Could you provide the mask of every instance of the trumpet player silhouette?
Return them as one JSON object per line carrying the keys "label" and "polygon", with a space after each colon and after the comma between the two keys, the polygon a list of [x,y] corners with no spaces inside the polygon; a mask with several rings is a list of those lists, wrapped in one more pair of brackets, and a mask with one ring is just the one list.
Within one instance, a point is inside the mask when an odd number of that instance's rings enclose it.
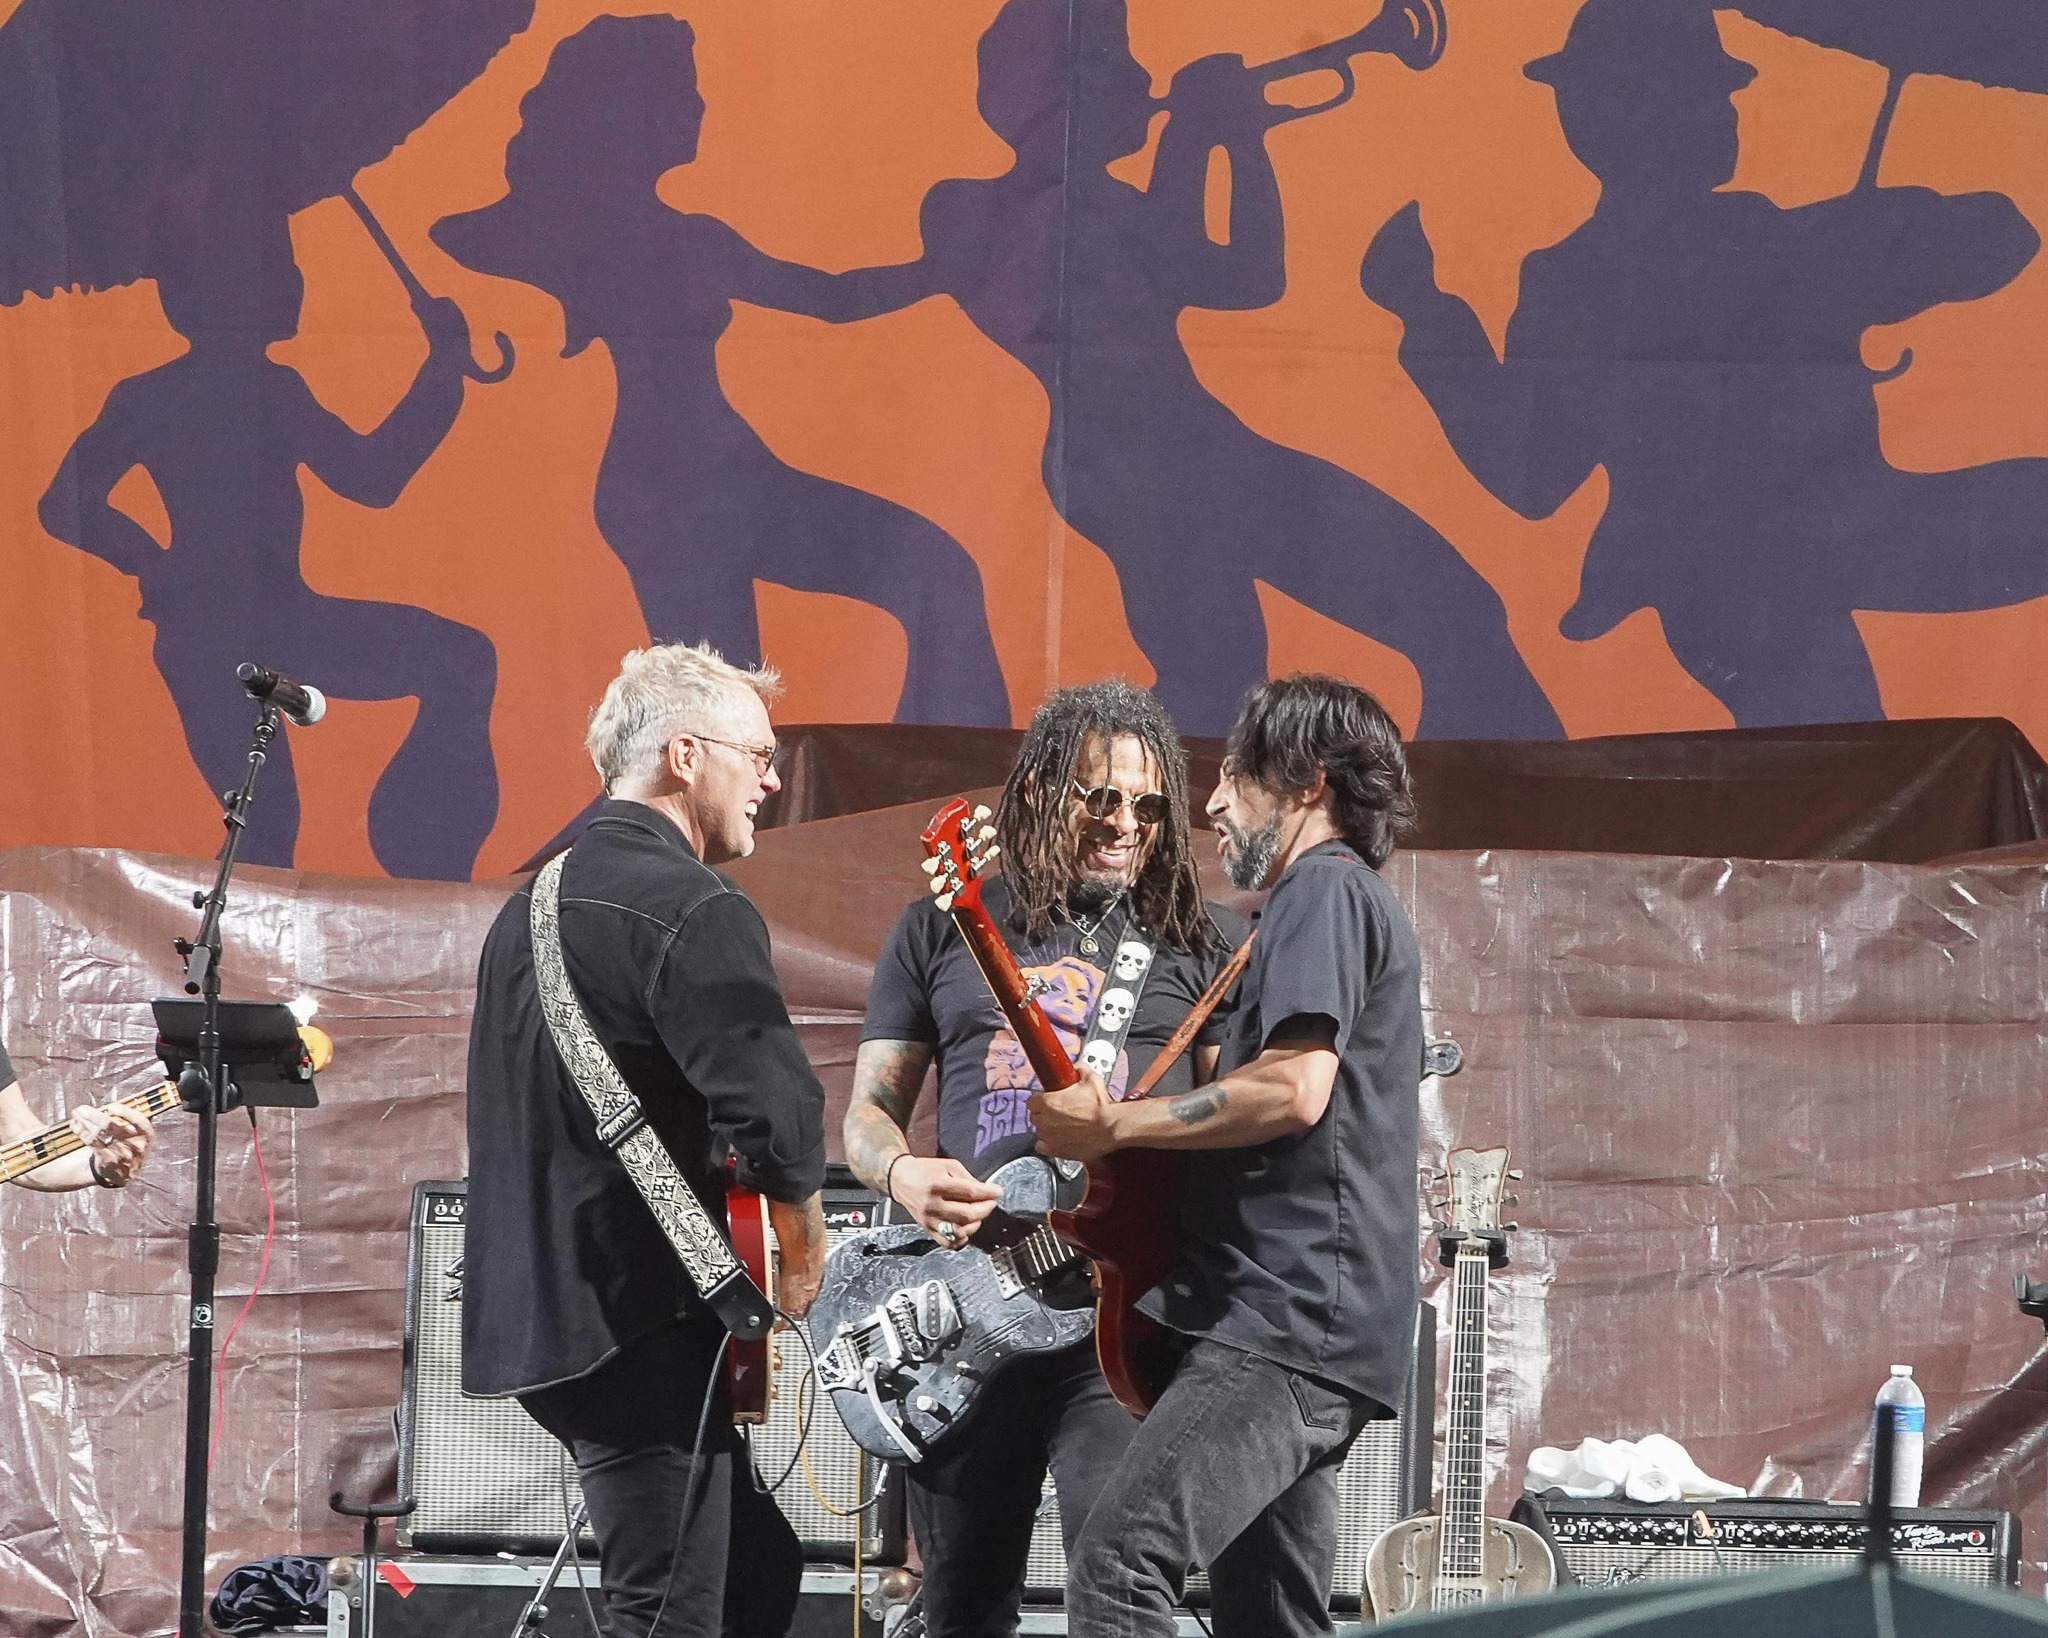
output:
{"label": "trumpet player silhouette", "polygon": [[[1557,736],[1560,723],[1509,639],[1500,598],[1432,527],[1384,493],[1339,467],[1258,435],[1201,384],[1177,335],[1178,316],[1189,307],[1251,311],[1285,293],[1284,214],[1264,135],[1298,111],[1270,105],[1263,88],[1276,75],[1218,55],[1187,64],[1174,79],[1150,185],[1142,191],[1109,174],[1109,164],[1140,149],[1159,104],[1130,49],[1123,0],[1008,0],[979,43],[979,105],[985,122],[1013,148],[1017,161],[1002,177],[942,180],[927,193],[921,215],[926,254],[919,262],[859,275],[872,285],[898,281],[897,301],[949,293],[984,334],[1035,373],[1052,406],[1041,470],[1058,512],[1114,561],[1132,629],[1158,673],[1155,691],[1186,732],[1221,735],[1266,667],[1266,637],[1253,577],[1404,653],[1421,672],[1425,737]],[[1431,0],[1390,7],[1382,39],[1354,37],[1355,51],[1397,50],[1432,61],[1442,17]],[[1232,187],[1228,243],[1213,243],[1204,229],[1204,188],[1212,150],[1227,153]]]}

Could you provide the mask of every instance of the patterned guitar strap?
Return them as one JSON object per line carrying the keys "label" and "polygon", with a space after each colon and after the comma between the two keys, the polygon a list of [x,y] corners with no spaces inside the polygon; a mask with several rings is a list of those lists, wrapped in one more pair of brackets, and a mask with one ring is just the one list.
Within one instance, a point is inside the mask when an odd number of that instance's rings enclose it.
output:
{"label": "patterned guitar strap", "polygon": [[677,1254],[698,1293],[740,1341],[754,1341],[766,1335],[774,1321],[773,1307],[744,1267],[646,1119],[644,1111],[592,1029],[565,971],[559,932],[559,883],[567,853],[550,859],[535,878],[532,889],[531,925],[537,985],[542,1009],[558,1051],[592,1113],[599,1138],[617,1156]]}
{"label": "patterned guitar strap", "polygon": [[[1095,1069],[1108,1083],[1135,1017],[1136,1009],[1156,957],[1157,946],[1133,920],[1117,945],[1088,1024],[1083,1046],[1075,1061],[1080,1067]],[[1085,1167],[1076,1161],[1054,1160],[1050,1163],[1057,1178],[1054,1200],[1055,1210],[1069,1210],[1078,1205],[1085,1183]]]}

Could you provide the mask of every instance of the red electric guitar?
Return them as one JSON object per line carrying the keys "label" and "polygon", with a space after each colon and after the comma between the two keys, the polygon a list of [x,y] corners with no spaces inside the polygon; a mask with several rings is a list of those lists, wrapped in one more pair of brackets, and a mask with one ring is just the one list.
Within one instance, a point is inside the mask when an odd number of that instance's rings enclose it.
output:
{"label": "red electric guitar", "polygon": [[[1181,1198],[1187,1160],[1181,1152],[1128,1148],[1087,1164],[1085,1194],[1072,1211],[1051,1214],[1053,1231],[1093,1260],[1097,1295],[1096,1345],[1103,1373],[1116,1398],[1136,1416],[1149,1412],[1165,1382],[1155,1353],[1161,1327],[1134,1307],[1138,1298],[1163,1280],[1179,1260]],[[1078,1082],[1080,1073],[1032,994],[1001,932],[982,901],[982,879],[999,853],[988,810],[955,798],[936,815],[922,835],[931,889],[960,932],[1043,1088],[1058,1089]]]}
{"label": "red electric guitar", "polygon": [[[763,1425],[769,1418],[780,1360],[775,1332],[771,1330],[754,1342],[733,1337],[728,1345],[725,1368],[733,1421],[737,1424]],[[727,1196],[731,1248],[757,1286],[774,1302],[777,1288],[777,1245],[765,1197],[729,1182]]]}

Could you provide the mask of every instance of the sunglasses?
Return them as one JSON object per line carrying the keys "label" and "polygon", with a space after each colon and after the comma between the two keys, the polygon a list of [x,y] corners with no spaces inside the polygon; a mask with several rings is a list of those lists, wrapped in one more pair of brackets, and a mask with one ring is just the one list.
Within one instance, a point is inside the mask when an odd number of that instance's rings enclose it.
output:
{"label": "sunglasses", "polygon": [[1090,817],[1100,820],[1112,818],[1128,804],[1139,825],[1150,826],[1162,822],[1170,811],[1168,799],[1163,793],[1151,792],[1129,797],[1116,787],[1107,785],[1085,788],[1076,781],[1073,787]]}

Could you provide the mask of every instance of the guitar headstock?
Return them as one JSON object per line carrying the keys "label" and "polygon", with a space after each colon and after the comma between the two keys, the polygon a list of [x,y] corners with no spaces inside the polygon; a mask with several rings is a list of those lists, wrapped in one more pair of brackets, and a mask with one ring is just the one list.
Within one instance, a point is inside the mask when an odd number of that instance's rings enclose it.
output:
{"label": "guitar headstock", "polygon": [[1485,1246],[1491,1266],[1498,1267],[1507,1262],[1506,1236],[1516,1225],[1500,1222],[1500,1206],[1515,1199],[1502,1193],[1507,1179],[1522,1175],[1508,1168],[1510,1151],[1505,1147],[1485,1149],[1461,1148],[1451,1151],[1446,1162],[1450,1191],[1441,1237],[1445,1261],[1451,1260],[1460,1246],[1475,1243]]}
{"label": "guitar headstock", "polygon": [[949,802],[935,816],[920,836],[926,855],[922,865],[929,878],[929,887],[941,912],[950,912],[958,902],[972,902],[979,897],[981,880],[1000,855],[990,810],[985,806],[971,807],[965,799],[957,798]]}

